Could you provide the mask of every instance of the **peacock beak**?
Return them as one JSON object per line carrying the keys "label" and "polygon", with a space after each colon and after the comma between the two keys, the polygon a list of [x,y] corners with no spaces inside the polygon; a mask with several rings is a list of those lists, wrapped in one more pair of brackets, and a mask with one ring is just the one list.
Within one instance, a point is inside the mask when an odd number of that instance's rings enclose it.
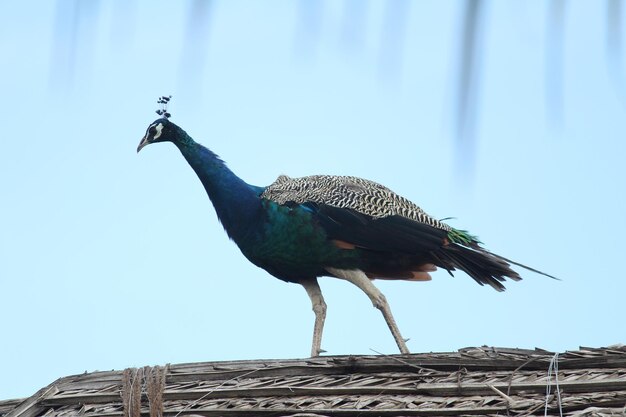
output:
{"label": "peacock beak", "polygon": [[148,139],[148,137],[146,134],[141,140],[137,148],[137,150],[138,154],[140,150],[147,145],[151,143]]}

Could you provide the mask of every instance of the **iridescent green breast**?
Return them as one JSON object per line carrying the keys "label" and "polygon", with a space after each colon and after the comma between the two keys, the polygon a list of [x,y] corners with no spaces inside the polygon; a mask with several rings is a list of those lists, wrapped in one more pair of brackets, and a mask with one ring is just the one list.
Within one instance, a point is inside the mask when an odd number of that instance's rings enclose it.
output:
{"label": "iridescent green breast", "polygon": [[324,267],[331,266],[342,268],[354,268],[359,267],[359,251],[342,249],[331,241],[324,230],[315,220],[314,213],[306,208],[299,205],[292,206],[282,205],[266,199],[262,200],[264,217],[258,223],[254,232],[250,234],[249,238],[253,244],[246,244],[245,240],[239,243],[241,250],[250,261],[278,278],[286,281],[297,282],[302,279],[319,276],[328,275]]}

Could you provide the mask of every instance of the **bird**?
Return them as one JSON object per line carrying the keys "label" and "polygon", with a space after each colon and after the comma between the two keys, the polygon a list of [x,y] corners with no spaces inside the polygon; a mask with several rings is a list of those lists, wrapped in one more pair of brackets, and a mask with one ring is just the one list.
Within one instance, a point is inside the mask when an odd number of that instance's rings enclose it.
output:
{"label": "bird", "polygon": [[327,308],[318,280],[321,276],[347,280],[363,291],[382,314],[401,354],[410,353],[384,295],[373,283],[374,279],[416,281],[431,281],[431,273],[440,268],[452,275],[457,270],[463,271],[481,285],[488,285],[498,291],[506,290],[502,282],[507,280],[520,281],[520,275],[512,269],[512,265],[552,278],[558,278],[488,251],[477,237],[464,230],[457,229],[429,215],[416,204],[373,181],[351,176],[314,175],[297,178],[281,175],[269,186],[253,186],[236,175],[218,155],[196,141],[183,129],[171,121],[167,106],[170,97],[159,97],[162,108],[156,111],[160,117],[149,125],[137,148],[138,154],[146,145],[162,142],[173,142],[197,175],[205,189],[218,217],[228,236],[250,262],[283,281],[302,285],[309,297],[315,317],[311,349],[311,357],[319,356],[322,352],[321,343]]}

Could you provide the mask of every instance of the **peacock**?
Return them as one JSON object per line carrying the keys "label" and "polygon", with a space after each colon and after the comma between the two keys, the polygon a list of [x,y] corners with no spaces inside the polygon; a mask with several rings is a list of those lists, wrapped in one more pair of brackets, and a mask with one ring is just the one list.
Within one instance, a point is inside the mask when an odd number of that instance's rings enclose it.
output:
{"label": "peacock", "polygon": [[250,185],[234,174],[215,153],[197,142],[180,127],[173,123],[167,110],[168,97],[160,97],[162,108],[156,111],[161,117],[149,125],[137,148],[137,153],[148,144],[171,141],[180,151],[202,183],[226,232],[249,261],[281,280],[302,285],[310,298],[315,316],[311,356],[317,356],[322,352],[321,343],[327,308],[317,278],[325,276],[346,280],[360,288],[382,314],[402,355],[410,353],[395,321],[386,298],[372,281],[376,279],[418,281],[428,281],[438,267],[451,273],[456,270],[462,270],[480,285],[488,285],[498,291],[503,291],[506,278],[517,281],[522,277],[510,268],[512,264],[556,280],[553,276],[495,254],[483,248],[477,238],[466,231],[457,229],[429,215],[417,205],[376,182],[351,176],[315,175],[297,178],[281,175],[267,187]]}

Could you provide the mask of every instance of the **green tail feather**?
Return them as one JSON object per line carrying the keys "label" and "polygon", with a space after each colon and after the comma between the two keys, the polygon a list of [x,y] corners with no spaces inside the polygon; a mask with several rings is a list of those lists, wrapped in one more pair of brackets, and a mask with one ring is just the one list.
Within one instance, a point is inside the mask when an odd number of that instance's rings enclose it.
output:
{"label": "green tail feather", "polygon": [[479,244],[481,243],[477,236],[472,235],[465,230],[453,229],[448,233],[448,237],[451,242],[463,245],[469,245],[473,243],[475,244]]}

